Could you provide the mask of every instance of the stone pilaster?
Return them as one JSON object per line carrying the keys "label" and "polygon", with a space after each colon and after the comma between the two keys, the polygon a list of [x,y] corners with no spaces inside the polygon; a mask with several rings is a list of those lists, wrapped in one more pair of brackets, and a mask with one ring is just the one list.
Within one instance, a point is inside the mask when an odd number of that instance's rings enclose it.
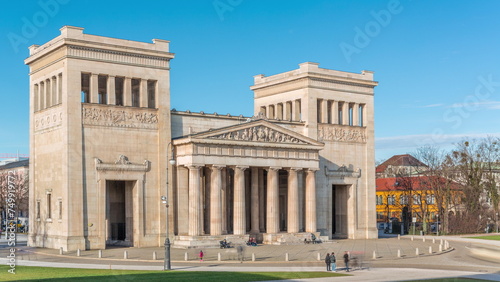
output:
{"label": "stone pilaster", "polygon": [[141,79],[140,84],[140,107],[148,108],[148,99],[147,82],[148,82],[147,79]]}
{"label": "stone pilaster", "polygon": [[98,74],[92,73],[90,76],[90,103],[99,103],[98,96]]}
{"label": "stone pilaster", "polygon": [[109,75],[107,81],[107,104],[110,105],[116,105],[115,83],[115,76]]}
{"label": "stone pilaster", "polygon": [[124,82],[123,96],[123,100],[124,106],[132,106],[132,86],[132,82],[130,77],[125,77]]}

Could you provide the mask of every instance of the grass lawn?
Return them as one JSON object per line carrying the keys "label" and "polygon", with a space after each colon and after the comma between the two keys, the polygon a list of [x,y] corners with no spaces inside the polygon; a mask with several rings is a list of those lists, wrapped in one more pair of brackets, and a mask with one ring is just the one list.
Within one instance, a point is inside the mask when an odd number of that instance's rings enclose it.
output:
{"label": "grass lawn", "polygon": [[484,236],[468,237],[469,238],[479,239],[492,240],[500,240],[500,235],[492,235],[488,236]]}
{"label": "grass lawn", "polygon": [[34,281],[50,280],[63,281],[115,281],[146,281],[150,282],[155,281],[194,281],[198,282],[209,281],[254,281],[311,278],[345,276],[346,274],[323,272],[223,272],[181,271],[171,271],[167,272],[161,271],[110,270],[94,269],[48,268],[50,267],[38,267],[16,266],[16,274],[7,273],[10,268],[6,265],[0,265],[0,281],[16,281],[21,280],[25,281],[29,280]]}

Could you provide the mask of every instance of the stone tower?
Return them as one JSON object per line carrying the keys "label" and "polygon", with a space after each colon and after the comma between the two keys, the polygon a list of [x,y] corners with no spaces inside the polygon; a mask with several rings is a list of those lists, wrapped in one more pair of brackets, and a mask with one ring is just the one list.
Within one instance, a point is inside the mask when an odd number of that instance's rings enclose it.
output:
{"label": "stone tower", "polygon": [[165,211],[160,199],[165,192],[168,144],[170,137],[170,96],[169,63],[174,56],[169,50],[169,41],[155,39],[152,44],[85,34],[82,28],[66,26],[61,29],[61,35],[40,46],[34,45],[29,48],[30,56],[24,61],[30,68],[30,207],[30,227],[29,246],[70,249],[102,249],[111,244],[134,246],[158,246],[165,237]]}
{"label": "stone tower", "polygon": [[254,92],[254,112],[275,121],[291,122],[287,127],[301,134],[325,144],[324,149],[319,152],[320,170],[316,172],[317,227],[321,234],[330,238],[377,238],[375,211],[374,116],[374,88],[378,83],[373,80],[373,71],[363,71],[359,74],[321,68],[315,63],[307,62],[300,64],[299,69],[271,76],[256,75],[254,84],[251,88]]}

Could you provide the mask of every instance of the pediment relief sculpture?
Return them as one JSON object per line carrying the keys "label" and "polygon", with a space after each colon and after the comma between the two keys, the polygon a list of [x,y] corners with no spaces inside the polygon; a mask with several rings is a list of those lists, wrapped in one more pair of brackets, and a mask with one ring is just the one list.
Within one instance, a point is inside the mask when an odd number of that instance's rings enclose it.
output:
{"label": "pediment relief sculpture", "polygon": [[309,144],[295,137],[290,135],[273,129],[262,125],[251,127],[235,131],[227,132],[221,134],[210,136],[207,138],[214,139],[244,141],[267,142],[276,143],[306,144]]}

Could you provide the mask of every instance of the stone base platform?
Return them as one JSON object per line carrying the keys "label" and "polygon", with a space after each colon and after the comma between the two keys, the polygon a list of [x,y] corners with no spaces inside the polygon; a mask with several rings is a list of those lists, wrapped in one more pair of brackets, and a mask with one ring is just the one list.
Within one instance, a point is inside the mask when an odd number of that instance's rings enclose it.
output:
{"label": "stone base platform", "polygon": [[231,245],[229,246],[245,245],[246,243],[252,235],[248,234],[242,235],[238,235],[226,234],[228,235],[211,236],[213,235],[199,236],[175,236],[174,241],[172,247],[181,249],[200,248],[220,248],[220,241],[225,240]]}
{"label": "stone base platform", "polygon": [[320,232],[313,232],[315,233],[307,232],[302,232],[298,233],[279,233],[267,234],[263,234],[263,244],[276,245],[288,245],[303,244],[308,241],[310,242],[313,233],[318,241],[320,238]]}

